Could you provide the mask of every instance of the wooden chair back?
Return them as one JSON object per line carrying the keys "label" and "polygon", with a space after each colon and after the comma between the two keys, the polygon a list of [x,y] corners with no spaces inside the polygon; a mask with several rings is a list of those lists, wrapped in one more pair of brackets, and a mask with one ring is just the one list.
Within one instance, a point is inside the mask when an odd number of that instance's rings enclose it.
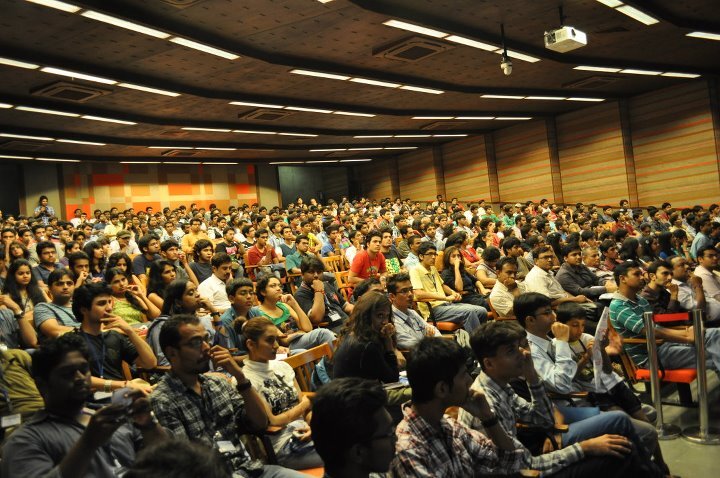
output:
{"label": "wooden chair back", "polygon": [[342,271],[338,272],[335,272],[335,276],[338,289],[345,299],[345,300],[349,302],[351,298],[352,294],[352,287],[348,279],[349,271]]}
{"label": "wooden chair back", "polygon": [[296,379],[300,387],[301,391],[308,392],[312,392],[312,375],[316,365],[323,357],[332,358],[332,350],[328,344],[322,344],[322,345],[314,347],[301,353],[287,357],[284,361],[290,365],[295,372]]}
{"label": "wooden chair back", "polygon": [[321,259],[325,265],[326,271],[335,273],[340,272],[344,270],[344,261],[342,255],[330,255],[332,256],[322,257]]}

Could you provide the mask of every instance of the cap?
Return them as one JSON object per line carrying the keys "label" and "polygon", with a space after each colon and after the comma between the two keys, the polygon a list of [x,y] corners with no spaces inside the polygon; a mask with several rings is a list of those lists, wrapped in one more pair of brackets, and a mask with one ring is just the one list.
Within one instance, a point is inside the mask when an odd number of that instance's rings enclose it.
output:
{"label": "cap", "polygon": [[116,235],[117,238],[126,237],[131,237],[132,233],[131,235],[130,231],[124,230],[120,230]]}

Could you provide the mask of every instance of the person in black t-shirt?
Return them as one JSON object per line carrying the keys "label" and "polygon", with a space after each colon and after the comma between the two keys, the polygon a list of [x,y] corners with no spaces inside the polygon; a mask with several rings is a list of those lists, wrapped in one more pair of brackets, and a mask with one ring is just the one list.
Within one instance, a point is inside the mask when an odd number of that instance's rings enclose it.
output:
{"label": "person in black t-shirt", "polygon": [[353,305],[347,302],[335,287],[327,281],[322,280],[325,269],[324,263],[318,257],[310,257],[303,260],[300,266],[302,281],[295,294],[296,300],[315,327],[322,322],[327,322],[330,329],[337,332],[353,310]]}

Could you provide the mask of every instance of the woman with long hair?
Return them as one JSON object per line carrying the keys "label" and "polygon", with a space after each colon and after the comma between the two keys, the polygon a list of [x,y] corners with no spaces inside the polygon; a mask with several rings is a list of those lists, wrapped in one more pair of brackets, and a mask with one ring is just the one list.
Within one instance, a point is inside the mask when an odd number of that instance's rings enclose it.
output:
{"label": "woman with long hair", "polygon": [[160,309],[162,310],[166,287],[176,278],[176,271],[175,267],[170,261],[161,259],[153,262],[150,265],[148,277],[149,278],[148,287],[148,299]]}
{"label": "woman with long hair", "polygon": [[306,314],[291,294],[283,294],[282,286],[280,280],[274,276],[264,276],[256,283],[256,295],[260,305],[253,307],[249,314],[250,318],[259,316],[267,318],[282,331],[284,335],[280,337],[281,345],[287,346],[290,350],[307,349],[326,343],[332,348],[335,334],[328,329],[320,328],[314,329],[311,322]]}
{"label": "woman with long hair", "polygon": [[322,466],[322,460],[315,450],[311,440],[311,429],[306,419],[312,405],[307,396],[303,396],[295,377],[292,367],[285,362],[276,359],[280,333],[276,326],[269,319],[257,317],[249,320],[243,328],[249,358],[244,361],[243,373],[263,399],[263,403],[271,426],[283,427],[279,432],[269,436],[279,464],[285,467],[298,470]]}
{"label": "woman with long hair", "polygon": [[469,247],[469,239],[467,233],[463,231],[459,231],[450,235],[445,242],[445,247],[446,249],[451,246],[455,246],[458,250],[463,260],[465,268],[473,275],[481,262],[481,259],[473,247]]}
{"label": "woman with long hair", "polygon": [[[21,342],[25,348],[35,348],[37,344],[37,336],[33,324],[33,312],[35,305],[50,301],[46,294],[39,286],[28,261],[24,259],[17,259],[10,264],[0,298],[0,303],[12,311],[14,316],[13,320],[18,327],[14,334],[17,342]],[[4,328],[6,333],[9,326]]]}
{"label": "woman with long hair", "polygon": [[145,293],[146,289],[143,283],[136,275],[132,273],[132,261],[126,253],[121,252],[117,252],[110,255],[107,260],[106,269],[114,268],[118,268],[122,270],[128,280],[128,283],[138,286],[139,290]]}
{"label": "woman with long hair", "polygon": [[89,274],[92,279],[102,278],[105,270],[105,264],[106,260],[104,251],[101,245],[95,241],[90,241],[83,246],[83,250],[88,256],[90,260],[90,269]]}
{"label": "woman with long hair", "polygon": [[485,289],[481,281],[466,270],[465,262],[461,254],[461,250],[456,246],[451,246],[445,249],[443,257],[443,270],[441,274],[444,283],[453,290],[461,294],[462,298],[460,302],[485,307],[486,302],[483,296],[489,294],[489,290]]}
{"label": "woman with long hair", "polygon": [[[660,259],[659,255],[660,249],[658,238],[654,236],[649,236],[647,237],[643,237],[639,240],[641,249],[641,259],[644,263],[648,265],[653,262]],[[662,234],[668,231],[661,233]]]}
{"label": "woman with long hair", "polygon": [[58,261],[64,266],[67,267],[69,266],[69,256],[73,253],[82,251],[82,246],[80,242],[74,241],[70,241],[65,244],[64,256]]}
{"label": "woman with long hair", "polygon": [[15,240],[9,244],[7,253],[6,254],[8,263],[9,262],[19,259],[29,260],[30,256],[30,252],[23,242]]}
{"label": "woman with long hair", "polygon": [[633,260],[639,263],[643,263],[640,259],[641,250],[639,241],[635,238],[631,237],[627,237],[622,243],[621,247],[619,251],[619,256],[621,260],[625,261],[629,260]]}
{"label": "woman with long hair", "polygon": [[104,278],[111,290],[114,299],[113,304],[113,313],[123,319],[130,325],[142,323],[161,315],[159,310],[135,285],[130,285],[126,276],[122,270],[118,268],[110,268],[105,273]]}

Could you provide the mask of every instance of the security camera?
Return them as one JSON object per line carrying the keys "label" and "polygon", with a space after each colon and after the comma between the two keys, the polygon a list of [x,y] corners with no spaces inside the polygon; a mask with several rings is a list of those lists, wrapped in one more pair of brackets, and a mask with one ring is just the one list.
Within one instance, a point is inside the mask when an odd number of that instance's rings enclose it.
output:
{"label": "security camera", "polygon": [[504,56],[500,64],[501,69],[503,72],[505,76],[510,76],[512,72],[512,60]]}

